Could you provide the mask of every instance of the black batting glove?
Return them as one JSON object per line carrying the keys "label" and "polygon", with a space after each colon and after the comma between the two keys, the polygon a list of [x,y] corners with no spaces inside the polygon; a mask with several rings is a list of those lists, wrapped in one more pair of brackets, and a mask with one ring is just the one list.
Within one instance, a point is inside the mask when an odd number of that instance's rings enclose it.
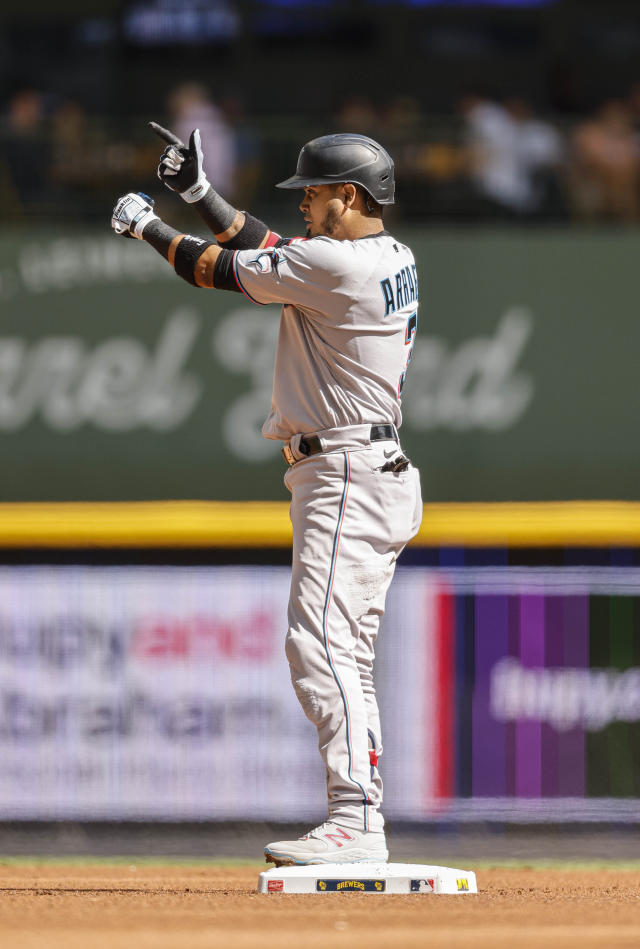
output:
{"label": "black batting glove", "polygon": [[169,189],[179,194],[188,203],[193,203],[203,198],[210,186],[204,171],[200,132],[198,128],[191,132],[188,147],[173,133],[154,122],[150,122],[149,127],[168,144],[161,156],[157,171],[158,177]]}

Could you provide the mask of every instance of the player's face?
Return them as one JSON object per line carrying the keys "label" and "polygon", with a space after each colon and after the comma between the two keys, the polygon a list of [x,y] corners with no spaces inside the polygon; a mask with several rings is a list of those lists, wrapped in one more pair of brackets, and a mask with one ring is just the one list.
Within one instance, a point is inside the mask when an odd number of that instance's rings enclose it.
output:
{"label": "player's face", "polygon": [[319,185],[305,188],[305,194],[300,204],[300,208],[307,226],[307,238],[321,235],[338,238],[342,221],[343,203],[336,195],[334,185]]}

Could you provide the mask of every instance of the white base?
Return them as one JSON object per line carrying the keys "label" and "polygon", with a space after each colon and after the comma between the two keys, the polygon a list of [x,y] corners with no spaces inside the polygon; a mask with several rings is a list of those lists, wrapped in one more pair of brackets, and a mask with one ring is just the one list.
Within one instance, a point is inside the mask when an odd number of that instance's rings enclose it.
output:
{"label": "white base", "polygon": [[460,895],[465,894],[477,894],[476,874],[472,871],[429,865],[386,863],[351,863],[302,866],[290,866],[270,869],[259,874],[258,893],[293,893],[366,892],[386,894],[400,894],[419,893]]}

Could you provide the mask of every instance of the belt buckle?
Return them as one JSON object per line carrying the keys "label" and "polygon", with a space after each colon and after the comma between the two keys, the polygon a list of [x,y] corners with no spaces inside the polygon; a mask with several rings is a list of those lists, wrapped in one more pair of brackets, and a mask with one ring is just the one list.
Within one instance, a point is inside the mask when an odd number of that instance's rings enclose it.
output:
{"label": "belt buckle", "polygon": [[283,457],[289,466],[293,466],[296,461],[290,446],[287,441],[281,449]]}

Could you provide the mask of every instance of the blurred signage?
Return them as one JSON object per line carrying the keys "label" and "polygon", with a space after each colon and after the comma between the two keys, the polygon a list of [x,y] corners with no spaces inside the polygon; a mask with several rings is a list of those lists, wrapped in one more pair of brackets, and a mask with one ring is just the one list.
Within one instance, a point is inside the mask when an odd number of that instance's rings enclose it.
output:
{"label": "blurred signage", "polygon": [[[476,6],[489,7],[520,8],[531,8],[549,6],[559,1],[557,0],[395,0],[399,4],[415,7],[472,7]],[[388,2],[388,0],[373,0],[373,2],[384,3]]]}
{"label": "blurred signage", "polygon": [[290,684],[282,647],[289,579],[287,570],[144,568],[37,568],[26,570],[0,569],[0,811],[15,816],[191,818],[282,814],[300,798],[311,811],[322,808],[323,775],[311,727],[302,714]]}
{"label": "blurred signage", "polygon": [[512,819],[605,819],[637,819],[640,814],[640,780],[636,760],[640,745],[640,571],[634,568],[502,568],[450,570],[447,575],[455,597],[457,690],[457,784],[455,794],[459,801],[467,796],[476,815],[510,815]]}
{"label": "blurred signage", "polygon": [[[325,815],[324,776],[314,727],[307,720],[292,689],[284,651],[289,575],[287,568],[263,567],[0,567],[0,818],[5,819],[225,819],[314,820]],[[633,568],[589,569],[483,568],[433,569],[400,567],[391,588],[377,644],[376,677],[384,746],[381,762],[387,816],[392,819],[533,821],[588,820],[637,821],[640,814],[640,625],[640,570]]]}
{"label": "blurred signage", "polygon": [[[287,568],[148,568],[0,567],[0,814],[1,818],[316,819],[326,814],[325,779],[314,727],[307,721],[292,688],[283,648],[290,577]],[[389,814],[422,813],[434,796],[442,793],[442,758],[448,742],[436,726],[442,698],[437,632],[432,625],[438,589],[426,574],[402,572],[390,602],[390,616],[401,622],[405,655],[392,659],[398,642],[390,642],[387,661],[381,654],[381,691],[392,710],[385,717],[389,746]],[[399,685],[402,699],[393,699]]]}
{"label": "blurred signage", "polygon": [[530,720],[550,725],[559,732],[580,728],[589,731],[598,731],[617,722],[640,722],[640,668],[631,668],[625,671],[616,671],[611,669],[551,668],[526,668],[518,659],[506,658],[497,663],[492,672],[491,687],[491,707],[494,718],[499,721],[508,722]]}
{"label": "blurred signage", "polygon": [[123,16],[123,35],[129,43],[145,47],[213,44],[233,40],[240,33],[240,17],[233,0],[137,0],[128,4]]}
{"label": "blurred signage", "polygon": [[[3,329],[0,338],[0,437],[5,441],[0,489],[4,500],[105,500],[178,498],[281,499],[285,494],[279,444],[262,439],[261,427],[270,403],[279,307],[253,307],[237,294],[198,291],[181,282],[150,248],[94,234],[72,237],[0,234],[0,305]],[[424,286],[415,352],[403,394],[403,447],[423,472],[428,501],[539,500],[573,498],[639,498],[640,446],[628,433],[636,430],[633,353],[640,347],[640,329],[633,304],[637,241],[634,236],[563,236],[537,233],[533,236],[414,234],[406,238],[415,251]],[[616,334],[608,330],[610,313],[615,312]],[[604,270],[612,276],[606,284],[599,278]]]}

